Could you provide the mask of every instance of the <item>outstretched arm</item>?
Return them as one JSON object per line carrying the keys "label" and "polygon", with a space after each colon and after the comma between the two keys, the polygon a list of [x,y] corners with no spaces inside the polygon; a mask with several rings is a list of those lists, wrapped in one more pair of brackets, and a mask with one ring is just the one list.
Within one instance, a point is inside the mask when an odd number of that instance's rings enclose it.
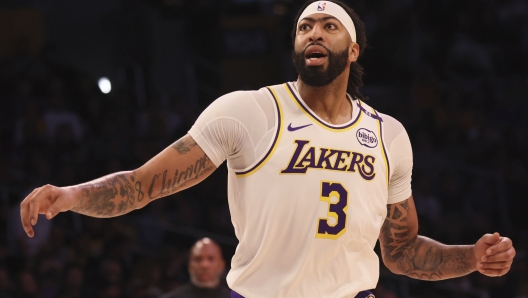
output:
{"label": "outstretched arm", "polygon": [[36,189],[25,198],[21,204],[21,220],[25,231],[31,238],[34,234],[32,226],[37,223],[38,214],[45,214],[49,220],[60,212],[71,210],[75,212],[95,217],[111,217],[118,216],[143,207],[151,201],[174,193],[190,187],[202,181],[214,171],[216,167],[202,150],[190,136],[187,135],[165,149],[142,166],[136,170],[114,173],[86,183],[65,187],[58,187],[47,185]]}
{"label": "outstretched arm", "polygon": [[384,263],[393,273],[406,275],[413,278],[424,280],[441,280],[466,275],[476,270],[488,276],[500,276],[509,271],[515,252],[511,240],[505,237],[500,237],[498,233],[485,235],[474,245],[445,245],[429,238],[417,235],[418,229],[418,221],[414,202],[412,197],[402,202],[387,205],[387,215],[379,237],[382,255]]}

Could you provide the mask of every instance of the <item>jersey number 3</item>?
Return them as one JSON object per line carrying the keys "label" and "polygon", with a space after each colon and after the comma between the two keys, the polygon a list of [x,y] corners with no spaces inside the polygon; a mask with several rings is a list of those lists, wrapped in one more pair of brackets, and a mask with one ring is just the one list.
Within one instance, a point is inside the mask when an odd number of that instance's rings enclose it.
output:
{"label": "jersey number 3", "polygon": [[[342,184],[334,182],[322,182],[320,200],[329,203],[328,218],[319,218],[316,236],[318,238],[337,239],[346,232],[347,215],[348,205],[348,193]],[[335,219],[334,224],[329,224],[329,219],[330,217]],[[332,197],[336,197],[337,201],[332,201]]]}

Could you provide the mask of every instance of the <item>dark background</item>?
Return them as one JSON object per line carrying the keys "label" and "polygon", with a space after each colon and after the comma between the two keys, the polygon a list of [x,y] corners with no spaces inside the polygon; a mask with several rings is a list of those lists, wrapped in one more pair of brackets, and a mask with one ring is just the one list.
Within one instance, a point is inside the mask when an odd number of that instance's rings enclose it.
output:
{"label": "dark background", "polygon": [[[47,183],[62,186],[81,183],[112,172],[134,169],[185,134],[201,111],[214,99],[233,90],[255,89],[297,78],[290,61],[292,47],[290,33],[300,1],[140,0],[0,0],[0,275],[0,297],[154,297],[189,281],[186,269],[187,250],[198,237],[209,236],[220,243],[229,262],[236,245],[227,204],[226,170],[224,165],[201,185],[152,203],[145,208],[115,219],[96,219],[69,212],[58,215],[52,222],[40,217],[35,238],[25,236],[19,220],[19,203],[32,189]],[[376,292],[378,298],[411,297],[528,297],[528,227],[526,223],[528,183],[528,2],[523,0],[360,0],[348,1],[365,23],[370,45],[359,60],[367,72],[362,93],[370,97],[369,104],[401,121],[410,135],[414,154],[413,191],[419,216],[420,233],[448,244],[472,244],[485,233],[497,231],[513,239],[518,252],[510,273],[500,278],[488,278],[476,273],[449,281],[430,283],[392,275],[381,264],[381,277]],[[113,91],[104,95],[96,85],[100,77],[109,77]]]}

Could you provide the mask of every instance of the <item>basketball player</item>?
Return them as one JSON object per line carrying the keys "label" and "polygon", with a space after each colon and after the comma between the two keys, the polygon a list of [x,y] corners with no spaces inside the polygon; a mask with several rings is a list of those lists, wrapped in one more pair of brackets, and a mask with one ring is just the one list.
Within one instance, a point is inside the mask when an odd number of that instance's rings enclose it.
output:
{"label": "basketball player", "polygon": [[135,170],[115,173],[87,183],[65,187],[45,186],[35,189],[21,204],[22,225],[31,238],[38,214],[45,214],[48,219],[68,210],[95,217],[117,216],[145,206],[148,202],[190,187],[205,179],[226,159],[228,170],[228,198],[232,220],[239,243],[227,279],[235,297],[353,297],[375,287],[379,276],[379,260],[373,249],[379,238],[384,263],[392,272],[423,280],[439,280],[461,276],[477,271],[488,276],[500,276],[509,271],[515,252],[511,240],[496,233],[486,234],[473,245],[445,245],[417,234],[418,227],[417,216],[411,192],[412,153],[409,138],[403,126],[394,118],[378,112],[364,102],[360,93],[362,69],[356,62],[366,43],[364,26],[353,10],[338,1],[312,1],[301,9],[295,23],[293,60],[299,76],[297,81],[250,91],[233,92],[217,99],[200,116],[188,134]]}

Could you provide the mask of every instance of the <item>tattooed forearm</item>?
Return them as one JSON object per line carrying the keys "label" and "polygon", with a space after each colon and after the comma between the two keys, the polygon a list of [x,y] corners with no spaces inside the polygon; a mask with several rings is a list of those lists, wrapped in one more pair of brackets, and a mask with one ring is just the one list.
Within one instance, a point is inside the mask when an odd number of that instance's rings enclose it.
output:
{"label": "tattooed forearm", "polygon": [[167,179],[168,170],[166,170],[162,173],[153,175],[151,181],[150,186],[147,192],[150,200],[169,195],[185,188],[200,177],[214,170],[214,165],[205,153],[203,156],[196,160],[194,164],[189,165],[185,170],[175,170],[174,175],[170,178]]}
{"label": "tattooed forearm", "polygon": [[124,214],[136,209],[136,202],[142,201],[144,197],[142,189],[142,185],[140,181],[136,181],[133,172],[122,172],[120,173],[112,174],[94,181],[79,185],[80,193],[76,204],[72,209],[72,211],[83,214],[96,217],[111,217]]}
{"label": "tattooed forearm", "polygon": [[188,153],[191,149],[197,145],[197,144],[192,138],[188,137],[184,137],[172,144],[171,146],[172,148],[178,151],[178,153],[182,155]]}
{"label": "tattooed forearm", "polygon": [[[111,217],[121,215],[143,207],[151,201],[174,193],[196,184],[213,172],[217,167],[197,145],[190,135],[186,135],[151,159],[141,167],[133,171],[112,174],[87,183],[77,185],[72,187],[76,193],[75,197],[76,201],[72,211],[95,217]],[[172,149],[178,151],[177,155]]]}
{"label": "tattooed forearm", "polygon": [[407,201],[397,204],[392,204],[387,206],[387,217],[382,227],[380,237],[382,248],[383,258],[386,264],[394,271],[417,279],[428,280],[438,280],[460,276],[468,274],[475,270],[472,265],[474,257],[473,248],[470,246],[450,246],[442,244],[426,237],[420,236],[412,237],[407,223],[409,206]]}

